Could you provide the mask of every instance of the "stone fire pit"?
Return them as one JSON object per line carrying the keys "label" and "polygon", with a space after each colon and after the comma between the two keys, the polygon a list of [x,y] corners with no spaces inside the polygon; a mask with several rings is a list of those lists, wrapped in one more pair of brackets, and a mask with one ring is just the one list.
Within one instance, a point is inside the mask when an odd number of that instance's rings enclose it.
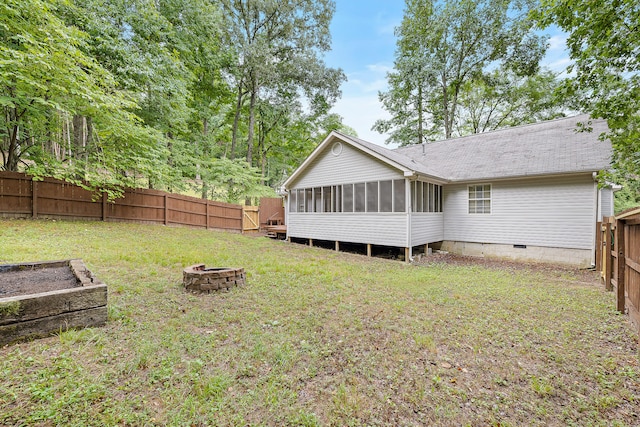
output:
{"label": "stone fire pit", "polygon": [[73,260],[51,261],[0,265],[0,346],[18,341],[55,334],[68,329],[101,326],[107,322],[107,285],[96,278],[78,258]]}
{"label": "stone fire pit", "polygon": [[228,290],[233,287],[245,284],[245,273],[243,268],[228,268],[224,267],[218,268],[206,268],[204,264],[198,264],[183,269],[183,284],[186,291],[197,293],[209,293],[213,291]]}

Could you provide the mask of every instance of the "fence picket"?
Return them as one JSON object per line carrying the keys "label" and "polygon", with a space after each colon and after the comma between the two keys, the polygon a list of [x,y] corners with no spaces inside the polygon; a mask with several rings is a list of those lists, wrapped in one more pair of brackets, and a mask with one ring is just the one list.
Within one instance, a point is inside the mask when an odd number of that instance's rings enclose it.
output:
{"label": "fence picket", "polygon": [[175,224],[242,232],[243,209],[240,205],[204,200],[193,197],[171,194],[155,190],[133,189],[126,189],[123,197],[112,202],[108,202],[106,193],[96,199],[92,193],[80,187],[47,177],[42,181],[34,181],[26,174],[2,171],[0,175],[0,216],[10,217],[57,218],[74,218],[92,220]]}

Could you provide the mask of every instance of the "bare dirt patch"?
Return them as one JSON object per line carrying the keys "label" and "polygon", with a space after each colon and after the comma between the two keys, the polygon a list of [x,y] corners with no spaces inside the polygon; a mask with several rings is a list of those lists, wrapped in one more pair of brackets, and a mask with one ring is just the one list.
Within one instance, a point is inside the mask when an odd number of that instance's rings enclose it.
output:
{"label": "bare dirt patch", "polygon": [[32,269],[8,271],[0,271],[0,298],[24,295],[73,288],[81,285],[68,266],[61,267],[52,267],[37,269]]}
{"label": "bare dirt patch", "polygon": [[427,255],[423,255],[414,260],[414,264],[421,265],[440,265],[444,264],[458,266],[480,266],[485,268],[502,270],[507,271],[516,271],[520,270],[524,271],[544,274],[553,277],[564,277],[583,284],[594,285],[600,285],[600,274],[593,269],[572,267],[558,264],[515,261],[495,258],[489,258],[469,256],[464,256],[448,253],[434,253]]}

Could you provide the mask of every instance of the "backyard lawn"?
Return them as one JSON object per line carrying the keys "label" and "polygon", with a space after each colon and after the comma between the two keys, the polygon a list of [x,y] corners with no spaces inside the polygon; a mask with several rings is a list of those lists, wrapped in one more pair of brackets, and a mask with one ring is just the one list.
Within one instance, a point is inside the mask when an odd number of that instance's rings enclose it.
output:
{"label": "backyard lawn", "polygon": [[[120,223],[0,220],[0,263],[80,258],[109,288],[109,321],[105,327],[63,332],[52,337],[0,348],[0,425],[53,425],[292,426],[424,425],[515,426],[640,426],[640,366],[637,335],[626,317],[615,313],[613,294],[604,291],[595,274],[558,268],[536,268],[506,264],[486,265],[433,263],[413,265],[230,233]],[[245,267],[248,285],[220,293],[193,296],[182,291],[182,268],[197,263],[221,267]]]}

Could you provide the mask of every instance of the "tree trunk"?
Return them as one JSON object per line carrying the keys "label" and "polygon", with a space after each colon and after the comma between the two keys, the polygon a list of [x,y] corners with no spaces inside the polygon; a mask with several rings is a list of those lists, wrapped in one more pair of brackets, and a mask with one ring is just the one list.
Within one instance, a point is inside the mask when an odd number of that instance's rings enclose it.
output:
{"label": "tree trunk", "polygon": [[4,166],[5,170],[10,171],[17,172],[18,170],[19,156],[20,158],[18,139],[18,135],[19,129],[17,124],[13,126],[10,132],[9,139],[9,146],[7,155]]}
{"label": "tree trunk", "polygon": [[418,110],[418,144],[424,144],[423,115],[423,107],[422,90],[422,86],[420,82],[418,85],[418,106],[417,104]]}
{"label": "tree trunk", "polygon": [[243,100],[244,95],[242,89],[242,80],[238,85],[238,92],[237,96],[236,109],[233,122],[232,133],[231,150],[229,158],[234,161],[235,157],[237,144],[237,138],[238,128],[241,111]]}
{"label": "tree trunk", "polygon": [[[207,147],[206,143],[206,139],[208,135],[209,130],[208,128],[209,126],[207,118],[203,118],[203,141],[202,150],[201,154],[204,159],[207,153],[206,147]],[[207,199],[208,189],[207,183],[205,178],[202,178],[202,175],[200,173],[200,163],[195,167],[197,167],[196,179],[200,179],[202,182],[202,186],[201,193],[202,199]]]}
{"label": "tree trunk", "polygon": [[253,144],[255,121],[255,108],[257,96],[257,88],[255,82],[252,86],[250,102],[249,111],[249,124],[247,142],[247,157],[246,155],[247,162],[250,166],[252,165],[253,155]]}
{"label": "tree trunk", "polygon": [[17,123],[17,113],[15,108],[6,108],[6,123],[15,123],[12,127],[8,129],[8,135],[7,137],[8,145],[6,153],[2,153],[7,157],[3,158],[3,166],[4,170],[17,172],[17,168],[20,156],[18,139],[19,137],[19,126]]}
{"label": "tree trunk", "polygon": [[261,184],[265,186],[266,164],[266,160],[267,154],[265,148],[264,142],[266,137],[264,130],[260,132],[259,137],[258,147],[260,155],[261,178]]}

